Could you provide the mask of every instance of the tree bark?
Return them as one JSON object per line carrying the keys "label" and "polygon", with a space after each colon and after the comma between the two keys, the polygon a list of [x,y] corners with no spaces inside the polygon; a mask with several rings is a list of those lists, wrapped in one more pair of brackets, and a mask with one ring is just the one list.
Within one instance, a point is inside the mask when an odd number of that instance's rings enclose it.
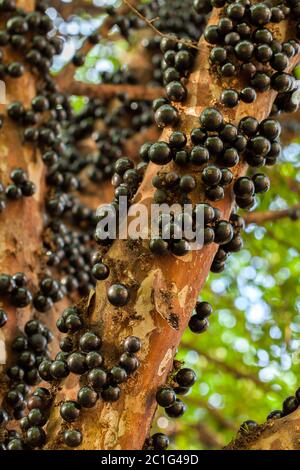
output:
{"label": "tree bark", "polygon": [[147,100],[152,101],[160,97],[164,94],[164,89],[159,87],[122,84],[121,85],[107,84],[102,84],[98,85],[94,84],[86,84],[78,81],[74,81],[68,84],[65,84],[65,89],[60,91],[64,91],[70,94],[95,98],[106,99],[110,99],[121,93],[127,95],[128,98],[134,100]]}
{"label": "tree bark", "polygon": [[[200,251],[193,251],[182,259],[171,255],[164,258],[156,257],[150,254],[147,241],[117,240],[104,257],[104,262],[110,266],[111,274],[109,281],[98,284],[95,294],[91,293],[86,310],[90,326],[101,334],[103,341],[103,352],[107,367],[115,365],[118,360],[123,339],[129,335],[135,335],[141,338],[143,347],[139,356],[141,366],[137,373],[123,386],[120,400],[113,404],[99,402],[96,408],[91,411],[84,411],[75,428],[82,429],[83,439],[80,449],[141,449],[147,436],[156,408],[155,394],[158,387],[165,383],[173,365],[173,359],[197,298],[209,272],[211,264],[218,247],[214,244],[205,247]],[[198,117],[205,107],[218,104],[222,88],[222,82],[210,68],[208,57],[211,47],[201,38],[199,45],[200,51],[188,83],[188,98],[185,105],[180,106],[181,120],[180,128],[188,134],[192,128],[198,126]],[[59,404],[62,400],[76,397],[75,379],[72,377],[66,380],[56,398],[47,432],[49,437],[48,448],[63,448],[61,441],[61,432],[64,426],[59,415]],[[276,94],[273,90],[259,95],[255,103],[251,105],[241,104],[233,110],[221,109],[225,119],[236,124],[246,115],[254,115],[259,121],[268,116]],[[106,293],[109,285],[117,281],[130,287],[130,303],[122,309],[116,309],[109,304]],[[149,210],[153,196],[152,177],[159,171],[157,166],[150,164],[143,182],[134,201],[144,204]],[[224,219],[228,219],[232,210],[233,200],[232,187],[226,191],[225,199],[217,204]],[[236,178],[245,174],[247,167],[242,160],[233,170]],[[285,23],[282,28],[276,27],[276,37],[281,41],[286,35],[289,26]],[[221,12],[214,10],[209,23],[215,25]],[[166,142],[171,130],[165,128],[160,139]],[[203,192],[194,195],[194,203],[204,199]],[[192,174],[200,184],[200,174],[189,169]],[[299,58],[294,57],[291,68]],[[174,169],[173,163],[167,169]]]}
{"label": "tree bark", "polygon": [[227,450],[300,450],[300,410],[299,408],[293,413],[280,419],[268,421],[247,434],[239,434],[237,438],[224,448]]}
{"label": "tree bark", "polygon": [[[0,132],[0,181],[6,185],[10,183],[9,176],[12,169],[17,168],[22,168],[27,171],[30,180],[36,184],[37,190],[35,196],[28,198],[23,198],[18,201],[9,201],[5,210],[0,216],[0,272],[11,274],[18,272],[24,272],[29,280],[29,286],[32,290],[38,283],[38,277],[45,268],[43,263],[41,250],[42,244],[43,221],[45,188],[45,168],[37,148],[24,143],[22,137],[22,129],[16,126],[14,122],[5,116],[4,125]],[[24,325],[32,316],[32,307],[21,309],[13,308],[1,299],[0,306],[8,312],[8,322],[0,331],[0,373],[4,370],[5,364],[9,363],[11,358],[11,343],[17,332],[23,330]],[[6,102],[21,101],[25,107],[29,107],[32,99],[36,94],[36,81],[33,75],[28,71],[18,80],[11,79],[6,81]],[[33,10],[34,0],[18,0],[17,5],[29,11]],[[45,318],[48,326],[54,328],[54,320],[57,307],[55,307],[53,316]],[[6,115],[6,105],[0,103],[0,114]],[[11,59],[15,56],[8,48],[5,52]],[[0,391],[0,401],[5,389],[5,384]],[[54,340],[53,349],[55,350],[57,344]]]}

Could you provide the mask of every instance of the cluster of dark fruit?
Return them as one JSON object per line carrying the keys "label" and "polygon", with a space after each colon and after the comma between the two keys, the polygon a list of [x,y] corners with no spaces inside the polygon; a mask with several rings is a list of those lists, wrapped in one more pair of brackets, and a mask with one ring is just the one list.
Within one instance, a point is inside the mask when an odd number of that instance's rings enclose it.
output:
{"label": "cluster of dark fruit", "polygon": [[8,274],[2,273],[0,275],[0,296],[14,306],[18,308],[24,308],[32,303],[36,310],[44,313],[50,310],[53,306],[53,304],[59,302],[65,296],[66,290],[64,286],[58,281],[50,277],[44,277],[39,284],[39,291],[33,296],[31,291],[28,286],[28,281],[26,275],[23,273],[17,273],[12,276]]}
{"label": "cluster of dark fruit", "polygon": [[18,308],[24,308],[28,306],[32,301],[32,294],[28,287],[28,281],[26,275],[23,273],[17,273],[12,276],[8,274],[2,273],[0,275],[0,297],[4,299],[14,306]]}
{"label": "cluster of dark fruit", "polygon": [[[300,388],[298,388],[293,396],[290,396],[284,400],[282,406],[282,410],[273,410],[267,417],[267,421],[272,420],[279,419],[288,415],[292,413],[297,410],[300,405]],[[258,423],[252,420],[246,420],[240,427],[240,433],[245,434],[249,433],[254,430],[259,426]]]}
{"label": "cluster of dark fruit", "polygon": [[[275,40],[271,31],[265,25],[269,23],[279,23],[287,18],[298,20],[297,2],[291,1],[284,2],[280,5],[273,6],[271,1],[252,5],[250,1],[229,3],[225,10],[225,16],[220,19],[218,24],[206,28],[204,35],[209,43],[215,45],[210,54],[210,60],[224,78],[231,77],[238,75],[244,77],[247,83],[245,87],[239,92],[233,89],[225,89],[221,96],[221,102],[224,106],[233,107],[241,100],[248,104],[256,100],[256,92],[263,92],[271,87],[280,93],[286,93],[292,90],[294,83],[293,77],[283,72],[289,66],[290,60],[298,51],[299,47],[297,42],[293,40],[281,43]],[[201,11],[213,6],[220,8],[226,5],[224,1],[201,1],[195,1],[196,10]]]}
{"label": "cluster of dark fruit", "polygon": [[[82,386],[78,392],[77,401],[65,401],[60,408],[60,414],[64,421],[72,423],[79,419],[82,409],[94,407],[99,399],[109,402],[115,402],[120,398],[121,390],[119,385],[123,383],[139,368],[139,362],[135,354],[142,348],[139,338],[132,336],[125,338],[123,345],[123,351],[120,356],[118,365],[111,368],[105,367],[103,356],[101,352],[102,341],[97,334],[91,331],[82,332],[84,325],[80,309],[73,307],[66,309],[57,323],[59,331],[69,334],[60,341],[61,352],[56,355],[55,361],[45,360],[39,365],[39,373],[42,379],[51,383],[64,379],[71,373],[80,376]],[[81,432],[77,429],[70,429],[63,434],[64,443],[70,447],[78,447],[82,440]]]}
{"label": "cluster of dark fruit", "polygon": [[165,86],[166,98],[155,100],[153,104],[153,109],[155,113],[155,120],[158,126],[159,127],[163,128],[167,126],[175,126],[179,120],[179,113],[175,106],[171,105],[171,102],[182,102],[186,99],[187,91],[184,85],[184,80],[188,75],[194,63],[194,54],[195,50],[191,48],[183,42],[179,43],[176,37],[165,37],[161,39],[160,46],[161,50],[164,54],[163,63],[164,72],[163,73],[163,81]]}
{"label": "cluster of dark fruit", "polygon": [[114,166],[114,174],[112,178],[112,184],[115,189],[115,202],[118,204],[120,197],[126,197],[129,203],[132,199],[136,193],[143,179],[144,174],[147,167],[147,162],[140,162],[139,164],[135,165],[133,161],[128,158],[124,157],[117,160]]}
{"label": "cluster of dark fruit", "polygon": [[[181,0],[164,0],[162,1],[152,1],[146,5],[138,5],[137,8],[140,13],[151,22],[155,19],[154,24],[159,31],[168,35],[172,35],[176,39],[175,35],[180,38],[184,38],[186,42],[193,41],[198,41],[203,32],[204,27],[206,23],[206,15],[198,14],[193,8],[193,0],[185,0],[184,4]],[[180,82],[180,77],[184,76],[182,66],[182,55],[186,61],[186,53],[179,54],[175,60],[176,53],[175,49],[168,51],[161,47],[161,37],[159,35],[143,40],[142,46],[151,58],[152,68],[151,77],[149,83],[150,86],[165,85],[172,81],[176,81]],[[105,73],[101,75],[104,82],[121,83],[136,83],[136,77],[129,71],[125,69],[113,74]],[[125,21],[127,24],[125,38],[130,30],[145,28],[145,23],[141,21],[132,13],[121,19],[122,27],[120,29],[120,21],[116,18],[115,20],[123,35]],[[187,50],[192,51],[191,47]]]}
{"label": "cluster of dark fruit", "polygon": [[21,199],[23,197],[30,197],[34,195],[36,190],[36,187],[34,183],[28,180],[28,176],[26,172],[19,168],[17,168],[11,171],[10,178],[13,184],[10,184],[5,188],[3,184],[0,183],[0,213],[3,212],[6,207],[7,200],[13,200],[13,201]]}
{"label": "cluster of dark fruit", "polygon": [[[115,161],[121,157],[127,142],[136,132],[145,130],[153,123],[153,119],[151,111],[151,102],[142,100],[138,101],[129,99],[126,94],[120,92],[114,101],[114,107],[111,106],[111,101],[102,101],[98,99],[91,99],[84,109],[69,122],[67,133],[69,138],[68,143],[72,145],[73,149],[72,153],[69,157],[69,164],[64,168],[70,170],[75,174],[82,174],[84,169],[90,181],[97,184],[109,179],[113,176]],[[95,152],[86,155],[81,151],[76,151],[76,143],[81,140],[92,136],[95,143],[96,148]],[[79,190],[84,192],[85,188],[85,183],[81,180],[79,183]],[[100,120],[102,123],[101,130],[97,129],[97,124]]]}
{"label": "cluster of dark fruit", "polygon": [[[30,450],[42,447],[46,441],[46,434],[43,428],[48,421],[52,399],[50,392],[45,388],[39,386],[27,400],[27,408],[29,412],[27,416],[22,417],[20,421],[21,433],[16,431],[5,431],[3,441],[0,445],[0,450]],[[0,429],[5,427],[9,420],[9,417],[6,411],[2,409],[0,412]],[[20,396],[24,393],[22,385],[19,385],[16,391]],[[28,390],[26,390],[26,394],[28,395]]]}
{"label": "cluster of dark fruit", "polygon": [[61,276],[60,281],[63,288],[69,294],[76,291],[85,296],[95,285],[95,279],[91,272],[93,262],[92,262],[94,247],[94,229],[95,223],[93,220],[94,213],[88,209],[78,204],[73,212],[71,221],[80,228],[80,225],[88,227],[89,229],[80,231],[68,226],[57,219],[50,220],[45,229],[43,238],[47,265],[51,268],[55,269]]}
{"label": "cluster of dark fruit", "polygon": [[[15,0],[5,0],[0,4],[1,17],[8,18],[6,24],[6,28],[0,31],[0,47],[10,46],[18,52],[21,52],[27,62],[38,74],[41,70],[45,75],[49,72],[54,55],[59,54],[62,50],[62,43],[60,39],[56,37],[46,38],[47,34],[53,29],[52,21],[45,13],[48,5],[44,2],[38,2],[35,12],[27,13],[22,9],[17,7]],[[4,80],[10,78],[20,78],[25,72],[25,68],[23,64],[17,61],[6,63],[3,62],[3,56],[1,50],[0,61],[0,79]]]}
{"label": "cluster of dark fruit", "polygon": [[[186,407],[182,400],[178,399],[176,395],[185,395],[194,384],[197,378],[195,372],[188,368],[183,368],[177,372],[172,382],[173,386],[165,386],[159,389],[156,394],[156,400],[158,404],[164,408],[167,415],[171,418],[177,418],[182,416],[186,410]],[[156,433],[146,441],[145,445],[148,449],[161,450],[165,450],[169,444],[169,440],[167,436],[162,433]]]}
{"label": "cluster of dark fruit", "polygon": [[9,367],[6,371],[7,376],[9,379],[9,388],[4,397],[3,407],[2,413],[6,415],[8,419],[21,420],[24,416],[24,411],[27,405],[27,399],[29,391],[29,386],[37,385],[42,380],[38,372],[38,368],[45,359],[49,357],[48,345],[52,340],[52,335],[49,329],[40,322],[36,320],[31,320],[25,324],[24,335],[20,335],[15,338],[12,344],[12,348],[14,353],[14,364]]}

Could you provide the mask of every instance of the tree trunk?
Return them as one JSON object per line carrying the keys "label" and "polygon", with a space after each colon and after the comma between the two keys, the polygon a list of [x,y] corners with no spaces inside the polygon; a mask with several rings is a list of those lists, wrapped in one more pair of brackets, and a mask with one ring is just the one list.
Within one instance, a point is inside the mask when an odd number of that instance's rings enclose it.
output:
{"label": "tree trunk", "polygon": [[[181,259],[171,255],[162,259],[150,254],[147,241],[116,240],[103,259],[110,268],[111,273],[109,281],[98,283],[95,294],[91,294],[85,310],[90,326],[103,337],[103,352],[107,367],[115,365],[118,360],[123,339],[129,335],[135,335],[141,338],[142,350],[139,356],[141,366],[136,374],[123,386],[120,400],[113,404],[99,402],[96,408],[91,411],[84,411],[76,427],[82,430],[83,438],[81,449],[141,449],[147,436],[156,408],[155,394],[159,386],[165,383],[173,365],[173,359],[200,291],[207,277],[217,248],[216,244],[206,246],[200,251],[193,251]],[[180,128],[188,134],[192,128],[198,126],[198,118],[203,108],[217,104],[223,87],[221,81],[210,68],[208,57],[211,47],[201,38],[199,45],[199,51],[194,70],[187,85],[188,97],[186,104],[180,107],[181,119]],[[47,432],[49,437],[48,448],[63,448],[60,438],[64,425],[59,415],[59,404],[62,400],[75,398],[77,390],[74,378],[66,380],[56,398]],[[221,109],[225,119],[235,124],[246,115],[253,115],[260,121],[269,115],[276,92],[270,91],[259,95],[254,104],[250,105],[241,104],[233,110]],[[107,300],[107,288],[116,281],[130,287],[130,303],[120,310],[112,307]],[[149,210],[153,196],[152,178],[158,171],[158,166],[150,164],[143,182],[135,198],[135,202],[143,203]],[[233,200],[232,187],[226,193],[224,200],[215,205],[221,210],[223,219],[228,219],[232,210]],[[242,176],[247,170],[246,164],[242,162],[233,169],[235,178]],[[214,10],[209,24],[216,24],[221,10]],[[286,22],[278,33],[276,38],[283,40],[287,30]],[[171,129],[164,129],[160,140],[167,141]],[[195,203],[204,199],[203,192],[193,195]],[[200,185],[200,176],[199,171],[192,174]],[[292,59],[291,69],[299,58]],[[175,169],[171,163],[167,169]]]}
{"label": "tree trunk", "polygon": [[[82,304],[87,324],[103,337],[103,353],[108,367],[116,364],[120,355],[122,342],[128,335],[136,335],[142,340],[142,349],[139,355],[141,365],[137,373],[123,386],[120,400],[113,404],[100,402],[92,411],[85,410],[76,425],[82,431],[83,437],[82,449],[114,449],[125,450],[142,448],[149,431],[156,408],[155,394],[158,388],[165,383],[173,367],[174,356],[200,291],[207,278],[218,245],[212,244],[181,258],[172,255],[162,258],[151,255],[147,241],[135,240],[117,240],[102,258],[111,271],[109,281],[98,283],[96,290]],[[22,271],[28,274],[32,286],[36,285],[39,276],[45,268],[41,254],[43,222],[43,204],[45,193],[45,180],[44,167],[37,151],[23,143],[20,130],[6,117],[4,127],[0,133],[0,174],[2,182],[9,183],[8,176],[12,168],[21,167],[27,170],[30,178],[38,186],[34,198],[9,203],[4,217],[9,223],[1,223],[0,242],[5,249],[0,253],[0,271],[11,273]],[[222,89],[222,81],[211,69],[208,58],[211,47],[201,38],[199,45],[199,53],[192,73],[187,84],[188,98],[184,106],[179,106],[181,117],[180,128],[189,135],[191,129],[198,126],[198,118],[204,107],[217,105]],[[269,449],[298,448],[299,426],[298,411],[287,417],[264,424],[250,439],[240,438],[227,448]],[[66,427],[59,414],[59,406],[62,400],[76,398],[79,382],[71,375],[59,388],[52,389],[56,394],[50,420],[47,426],[48,449],[64,449],[60,434]],[[236,124],[246,115],[255,116],[259,121],[268,116],[276,94],[273,90],[259,95],[254,104],[250,105],[241,104],[233,110],[221,109],[225,119]],[[11,341],[16,332],[32,316],[30,309],[15,310],[6,306],[10,315],[8,324],[0,331],[0,350],[9,351]],[[7,83],[7,102],[19,100],[28,105],[36,93],[35,78],[27,72],[16,84],[12,80]],[[119,309],[112,307],[107,300],[107,288],[116,281],[130,287],[130,302],[126,307]],[[155,165],[150,163],[143,182],[134,200],[150,209],[153,196],[152,178],[160,169]],[[216,204],[225,220],[229,218],[234,201],[232,187],[226,190],[225,199]],[[235,179],[245,174],[248,166],[242,161],[233,169]],[[277,40],[287,37],[288,25],[284,23],[276,31]],[[19,0],[17,5],[32,11],[34,2],[30,0]],[[201,191],[192,195],[195,203],[204,201],[204,186]],[[217,24],[221,10],[214,10],[209,24]],[[74,69],[71,65],[58,81],[65,82]],[[160,139],[167,142],[171,130],[165,128]],[[190,170],[192,174],[200,186],[200,172]],[[298,62],[300,56],[292,58],[290,69]],[[54,324],[56,316],[55,311],[49,322]],[[5,362],[7,354],[2,354],[1,361]],[[105,30],[107,35],[110,28],[110,23]],[[0,113],[6,109],[0,105]],[[167,169],[174,170],[173,163]]]}

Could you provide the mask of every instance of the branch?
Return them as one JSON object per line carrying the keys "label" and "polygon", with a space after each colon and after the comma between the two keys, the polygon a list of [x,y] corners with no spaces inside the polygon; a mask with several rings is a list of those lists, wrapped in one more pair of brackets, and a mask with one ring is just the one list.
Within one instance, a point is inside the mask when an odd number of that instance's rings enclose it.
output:
{"label": "branch", "polygon": [[105,100],[115,97],[119,94],[126,94],[130,100],[147,100],[152,101],[164,95],[164,89],[159,87],[144,86],[136,85],[130,85],[98,84],[100,85],[92,84],[88,84],[77,81],[74,81],[70,84],[63,83],[61,90],[67,92],[72,95],[85,96],[93,98],[99,98]]}
{"label": "branch", "polygon": [[198,45],[193,42],[189,40],[179,39],[174,38],[174,35],[169,35],[164,33],[160,31],[155,27],[153,23],[156,19],[150,20],[149,20],[136,9],[132,3],[131,3],[127,0],[122,0],[134,14],[147,24],[150,29],[157,35],[174,40],[174,39],[179,43],[184,44],[190,48],[196,49],[199,50],[199,49]]}
{"label": "branch", "polygon": [[[57,84],[64,89],[72,82],[76,68],[71,61],[70,63],[65,66],[55,78]],[[108,15],[101,26],[97,31],[102,38],[108,38],[110,32],[115,22],[115,16]],[[82,47],[76,52],[83,54],[82,55],[86,56],[94,46],[87,38]],[[127,5],[121,5],[116,11],[116,15],[125,15],[129,10]],[[134,0],[134,2],[138,3],[138,0]]]}
{"label": "branch", "polygon": [[[209,273],[212,261],[218,248],[216,244],[207,245],[201,250],[191,252],[183,258],[178,258],[172,255],[165,257],[155,257],[149,251],[149,241],[120,239],[114,242],[103,258],[104,262],[110,266],[110,280],[98,283],[95,294],[91,294],[87,308],[88,316],[86,322],[100,333],[103,339],[103,354],[109,367],[116,363],[120,354],[120,346],[127,335],[135,335],[141,338],[142,350],[139,355],[141,365],[138,371],[122,388],[122,393],[118,402],[106,404],[100,401],[92,411],[84,411],[75,426],[82,430],[83,440],[80,449],[141,449],[149,430],[156,408],[155,394],[158,388],[165,383],[173,365],[173,359],[197,299]],[[199,125],[198,117],[205,107],[218,102],[222,89],[219,79],[210,69],[209,56],[211,48],[202,37],[199,44],[199,53],[195,64],[195,68],[188,81],[188,98],[185,106],[181,108],[181,124],[177,127],[189,135],[191,129]],[[269,115],[273,101],[277,95],[275,91],[271,90],[260,94],[252,105],[242,103],[234,109],[223,110],[224,120],[237,124],[244,115],[254,115],[260,122]],[[63,424],[58,412],[58,405],[61,400],[73,398],[77,391],[72,378],[68,378],[63,384],[54,404],[47,431],[49,437],[48,449],[62,447],[60,439]],[[159,171],[159,167],[151,163],[135,199],[151,213],[151,205],[154,193],[152,178]],[[107,300],[107,290],[112,282],[119,282],[129,287],[130,293],[130,301],[123,309],[116,310]],[[215,205],[221,210],[221,217],[228,220],[234,204],[232,189],[228,188],[224,199]],[[244,175],[247,169],[245,162],[241,161],[233,170],[235,179]],[[282,41],[286,38],[288,27],[284,21],[281,28],[276,24],[277,39]],[[194,193],[194,203],[205,200],[203,186]],[[221,14],[220,10],[214,10],[210,19],[210,24],[216,24]],[[167,141],[172,129],[166,127],[161,136],[161,141]],[[178,171],[173,162],[163,168],[167,171]],[[290,71],[299,59],[298,55],[291,59]],[[191,167],[191,175],[197,176]],[[139,429],[137,433],[133,433],[131,429]]]}
{"label": "branch", "polygon": [[92,1],[82,0],[73,0],[69,3],[66,3],[60,0],[50,0],[50,6],[56,9],[63,18],[67,19],[71,16],[84,14],[97,15],[101,14],[106,13],[105,7],[95,6]]}
{"label": "branch", "polygon": [[223,415],[218,409],[214,407],[204,400],[198,399],[200,398],[195,398],[191,396],[187,396],[186,401],[192,405],[198,408],[202,408],[206,409],[209,413],[219,425],[221,427],[224,429],[227,429],[234,430],[236,433],[237,425],[230,420],[229,420],[225,417]]}
{"label": "branch", "polygon": [[275,211],[271,211],[248,213],[244,218],[247,225],[254,223],[258,225],[263,225],[267,222],[280,220],[285,218],[289,218],[292,220],[298,220],[300,217],[300,203],[294,206],[287,209]]}
{"label": "branch", "polygon": [[228,446],[225,447],[225,450],[278,450],[276,451],[285,450],[299,450],[300,434],[299,430],[300,416],[300,407],[295,412],[285,417],[279,419],[267,421],[265,424],[258,426],[253,430],[246,434],[238,434],[237,438],[231,442]]}

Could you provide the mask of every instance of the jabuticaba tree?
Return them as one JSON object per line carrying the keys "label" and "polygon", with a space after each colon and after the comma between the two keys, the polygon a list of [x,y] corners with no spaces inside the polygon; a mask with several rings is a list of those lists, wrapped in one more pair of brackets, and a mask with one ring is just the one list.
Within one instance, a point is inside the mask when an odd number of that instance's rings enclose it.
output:
{"label": "jabuticaba tree", "polygon": [[[148,53],[160,51],[162,61],[152,60],[154,71],[149,87],[165,87],[164,95],[151,102],[148,94],[138,102],[122,93],[92,96],[91,89],[86,91],[91,101],[79,115],[73,112],[65,78],[85,61],[81,52],[77,53],[61,80],[51,76],[52,58],[62,52],[62,43],[53,33],[51,21],[45,13],[48,2],[0,0],[1,21],[0,42],[0,77],[7,85],[7,106],[2,106],[3,124],[0,131],[1,205],[1,258],[0,293],[1,350],[9,357],[3,371],[3,399],[0,414],[2,450],[43,449],[166,449],[169,438],[162,434],[151,435],[150,428],[158,403],[170,418],[184,414],[185,405],[181,398],[196,381],[195,373],[174,360],[183,332],[188,326],[195,333],[204,333],[209,327],[210,303],[196,301],[210,270],[221,273],[229,254],[242,248],[241,232],[245,223],[235,208],[252,209],[256,194],[268,190],[269,180],[261,171],[262,166],[275,164],[280,153],[280,126],[274,118],[281,111],[290,112],[298,109],[292,98],[296,86],[292,72],[300,57],[298,23],[300,2],[288,0],[274,7],[268,2],[226,2],[222,0],[176,2],[176,28],[161,19],[155,37],[147,42]],[[188,240],[167,237],[162,224],[160,237],[152,240],[103,240],[98,224],[102,216],[94,210],[109,194],[107,183],[111,177],[114,189],[110,191],[115,209],[121,196],[128,196],[130,204],[139,203],[150,209],[152,202],[188,204],[205,209],[204,248],[193,251]],[[298,392],[284,402],[283,409],[272,413],[267,423],[261,427],[250,421],[243,424],[238,437],[228,448],[287,448],[293,448],[295,441],[286,439],[287,434],[296,431],[299,396]],[[109,9],[108,22],[89,37],[83,49],[87,53],[115,23],[126,38],[132,30],[146,28],[143,18],[164,16],[157,1],[137,9],[126,0],[117,14]],[[129,72],[123,71],[116,78],[117,83],[139,86]],[[157,136],[152,117],[163,134]],[[99,195],[98,185],[105,185],[105,194]],[[163,8],[174,8],[174,2],[167,1]],[[103,81],[113,81],[113,77],[103,76]],[[177,219],[170,225],[176,232]],[[64,83],[64,93],[60,93],[60,84]],[[134,134],[145,136],[142,142]]]}

